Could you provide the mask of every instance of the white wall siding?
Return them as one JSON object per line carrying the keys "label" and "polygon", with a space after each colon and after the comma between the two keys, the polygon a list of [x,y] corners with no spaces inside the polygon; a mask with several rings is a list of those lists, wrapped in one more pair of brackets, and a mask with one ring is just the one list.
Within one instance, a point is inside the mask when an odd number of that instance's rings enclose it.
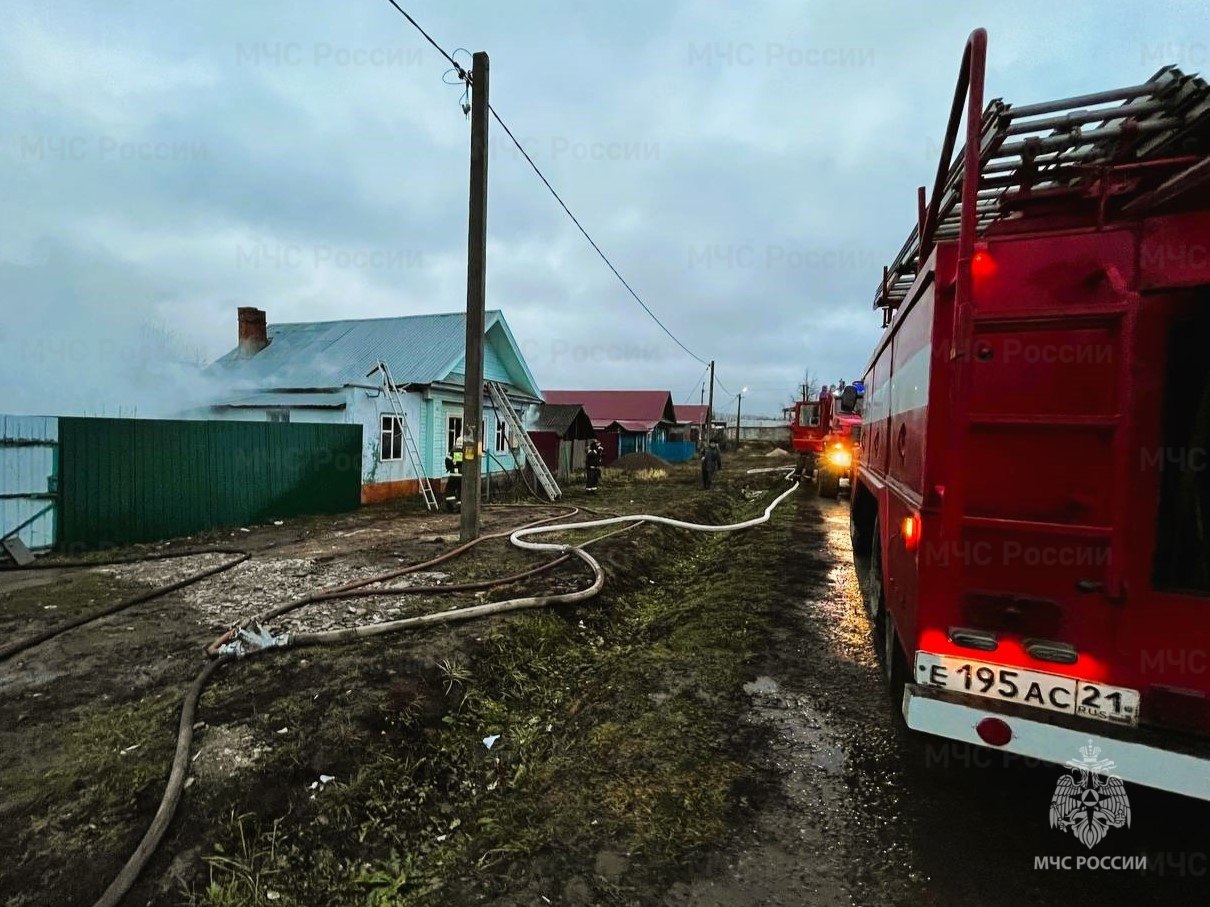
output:
{"label": "white wall siding", "polygon": [[[289,408],[290,420],[294,422],[348,423],[362,425],[363,451],[362,475],[363,485],[415,480],[418,476],[405,452],[402,460],[381,460],[381,416],[394,413],[390,401],[380,390],[359,387],[346,387],[343,392],[344,409]],[[423,462],[423,468],[430,479],[444,477],[447,437],[447,417],[464,412],[464,400],[458,391],[435,391],[428,393],[400,393],[399,397],[410,433]],[[515,465],[512,449],[497,452],[494,447],[497,420],[490,397],[485,396],[482,402],[485,426],[484,445],[494,458],[489,467],[493,473],[513,469]],[[269,409],[259,407],[214,409],[210,418],[243,421],[267,421]],[[524,419],[524,407],[518,406]]]}
{"label": "white wall siding", "polygon": [[[403,481],[419,478],[409,461],[405,447],[402,458],[397,460],[381,460],[381,416],[394,414],[390,400],[383,392],[349,387],[348,421],[361,424],[363,428],[363,484],[371,484]],[[419,451],[424,451],[423,428],[423,401],[420,394],[400,392],[399,397],[407,427]]]}

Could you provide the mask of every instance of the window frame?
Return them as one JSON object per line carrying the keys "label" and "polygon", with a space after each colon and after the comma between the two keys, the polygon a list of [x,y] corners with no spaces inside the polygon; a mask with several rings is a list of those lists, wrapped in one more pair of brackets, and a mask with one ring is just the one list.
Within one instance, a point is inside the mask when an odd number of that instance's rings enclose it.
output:
{"label": "window frame", "polygon": [[[458,414],[446,414],[446,438],[447,444],[446,451],[446,455],[451,455],[459,447],[464,431],[464,414],[460,411]],[[457,430],[452,430],[452,424],[456,419],[457,425]]]}
{"label": "window frame", "polygon": [[380,414],[379,451],[379,460],[384,463],[403,461],[405,452],[403,441],[403,418],[393,413]]}
{"label": "window frame", "polygon": [[[799,427],[807,428],[810,427],[819,427],[821,424],[821,415],[819,403],[809,401],[800,406],[799,413]],[[804,417],[809,411],[813,417],[808,421],[804,421]]]}

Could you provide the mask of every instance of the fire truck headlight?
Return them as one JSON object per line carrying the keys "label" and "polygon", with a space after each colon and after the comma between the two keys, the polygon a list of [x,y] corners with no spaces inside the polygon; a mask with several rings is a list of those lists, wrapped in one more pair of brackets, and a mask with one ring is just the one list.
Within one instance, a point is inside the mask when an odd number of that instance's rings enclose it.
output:
{"label": "fire truck headlight", "polygon": [[830,464],[841,469],[848,469],[852,463],[852,455],[848,450],[842,449],[835,449],[828,453],[827,458]]}

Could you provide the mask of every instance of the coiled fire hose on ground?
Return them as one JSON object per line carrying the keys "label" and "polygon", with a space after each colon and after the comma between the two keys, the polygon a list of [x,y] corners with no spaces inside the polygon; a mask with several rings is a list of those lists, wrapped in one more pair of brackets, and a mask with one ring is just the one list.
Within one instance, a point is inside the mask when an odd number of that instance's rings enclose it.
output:
{"label": "coiled fire hose on ground", "polygon": [[[171,821],[182,794],[189,766],[196,708],[207,683],[220,666],[241,657],[254,656],[275,649],[337,644],[434,624],[461,622],[503,613],[582,602],[597,596],[604,584],[606,574],[597,561],[583,548],[648,522],[687,530],[718,533],[744,530],[767,522],[776,508],[801,486],[797,480],[769,504],[760,516],[736,523],[721,525],[699,524],[651,514],[625,515],[589,521],[552,524],[551,520],[574,514],[579,510],[531,523],[515,529],[480,537],[426,562],[328,590],[265,612],[267,620],[311,602],[346,596],[362,587],[421,570],[454,557],[482,541],[507,535],[514,546],[527,550],[560,552],[560,557],[527,572],[487,582],[499,586],[550,568],[572,557],[580,558],[594,574],[590,585],[577,591],[543,596],[526,596],[401,619],[331,631],[275,637],[262,630],[227,634],[207,648],[215,657],[202,668],[187,691],[182,707],[177,744],[165,794],[141,842],[113,881],[93,907],[117,907],[156,850]],[[532,535],[594,528],[621,524],[621,528],[578,544],[526,541]],[[407,594],[425,587],[374,590],[373,594]],[[242,635],[245,646],[236,646]]]}

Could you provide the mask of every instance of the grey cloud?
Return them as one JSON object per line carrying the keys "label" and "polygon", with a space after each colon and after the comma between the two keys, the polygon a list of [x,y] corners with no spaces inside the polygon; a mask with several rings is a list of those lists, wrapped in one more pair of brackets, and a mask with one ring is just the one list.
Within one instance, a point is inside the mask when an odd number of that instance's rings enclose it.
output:
{"label": "grey cloud", "polygon": [[[101,398],[147,410],[193,392],[191,360],[215,358],[234,343],[236,304],[259,304],[277,321],[455,310],[465,301],[467,123],[457,106],[460,89],[440,83],[445,64],[387,4],[197,4],[142,1],[103,7],[78,0],[51,5],[17,0],[0,44],[0,189],[12,214],[0,222],[1,410],[96,409]],[[930,181],[963,39],[979,23],[991,32],[989,94],[1026,102],[1150,76],[1168,51],[1194,69],[1192,38],[1206,33],[1207,12],[1201,3],[1149,3],[1146,16],[1106,17],[1101,3],[933,3],[927,16],[904,4],[768,0],[753,4],[647,3],[577,4],[533,0],[520,4],[476,3],[413,10],[440,41],[492,52],[494,104],[621,271],[686,345],[718,366],[729,388],[752,387],[745,411],[777,412],[805,367],[826,381],[856,376],[880,332],[869,302],[881,269],[913,224],[916,186]],[[489,304],[504,310],[546,386],[667,386],[680,398],[702,371],[651,323],[581,238],[499,130],[492,132]],[[74,369],[88,394],[50,393],[61,369]],[[52,338],[67,353],[35,356]]]}

